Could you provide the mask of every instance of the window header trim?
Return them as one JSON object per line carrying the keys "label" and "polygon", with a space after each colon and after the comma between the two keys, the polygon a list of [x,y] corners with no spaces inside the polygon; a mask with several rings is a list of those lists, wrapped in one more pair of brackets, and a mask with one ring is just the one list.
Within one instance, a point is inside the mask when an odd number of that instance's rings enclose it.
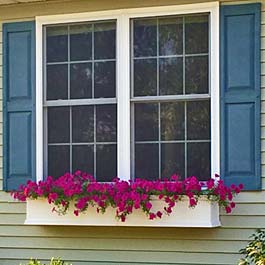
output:
{"label": "window header trim", "polygon": [[89,21],[95,21],[115,19],[119,16],[127,16],[130,18],[139,18],[144,17],[159,16],[192,14],[194,13],[219,12],[219,2],[215,1],[214,2],[204,3],[191,4],[179,5],[161,6],[151,7],[135,8],[119,9],[100,11],[85,12],[79,13],[64,14],[60,15],[37,16],[36,21],[37,29],[41,24],[41,26],[50,24],[67,23],[71,23]]}

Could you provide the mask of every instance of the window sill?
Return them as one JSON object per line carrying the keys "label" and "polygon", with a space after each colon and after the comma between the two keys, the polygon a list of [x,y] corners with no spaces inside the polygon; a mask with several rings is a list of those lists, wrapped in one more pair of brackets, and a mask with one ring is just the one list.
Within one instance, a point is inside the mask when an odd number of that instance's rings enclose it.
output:
{"label": "window sill", "polygon": [[[144,227],[216,227],[220,226],[219,213],[219,208],[218,204],[214,202],[210,202],[205,199],[200,199],[197,206],[194,208],[188,208],[188,199],[177,203],[170,216],[164,215],[161,219],[149,220],[147,216],[140,210],[136,210],[129,216],[127,218],[125,222],[118,221],[115,217],[115,209],[107,209],[105,214],[97,213],[91,206],[85,214],[81,214],[77,217],[73,214],[73,210],[70,210],[66,215],[60,216],[56,212],[52,212],[53,205],[48,204],[47,200],[43,199],[38,199],[36,200],[27,200],[27,214],[25,224],[30,225],[63,225],[86,226],[121,226]],[[154,209],[160,205],[160,210],[162,202],[154,199],[153,204]]]}

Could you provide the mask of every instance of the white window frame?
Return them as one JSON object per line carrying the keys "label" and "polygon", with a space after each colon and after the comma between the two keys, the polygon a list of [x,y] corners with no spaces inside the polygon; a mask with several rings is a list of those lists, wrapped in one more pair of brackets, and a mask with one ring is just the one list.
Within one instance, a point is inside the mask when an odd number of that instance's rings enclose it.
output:
{"label": "white window frame", "polygon": [[117,47],[116,74],[117,122],[117,169],[118,175],[121,179],[128,180],[131,178],[131,165],[130,110],[130,26],[130,19],[145,17],[150,17],[204,13],[209,13],[210,57],[210,84],[211,106],[211,172],[212,176],[216,173],[220,172],[220,107],[219,64],[219,2],[211,2],[206,3],[153,7],[124,9],[70,14],[43,16],[36,17],[36,177],[37,181],[43,180],[44,162],[44,157],[43,152],[44,148],[43,123],[43,27],[47,25],[54,24],[110,20],[117,20],[117,39],[116,43]]}

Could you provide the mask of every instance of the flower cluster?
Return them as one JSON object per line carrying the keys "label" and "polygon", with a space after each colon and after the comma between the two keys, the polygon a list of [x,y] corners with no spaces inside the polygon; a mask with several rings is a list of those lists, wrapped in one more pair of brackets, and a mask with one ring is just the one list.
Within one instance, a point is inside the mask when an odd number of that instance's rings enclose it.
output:
{"label": "flower cluster", "polygon": [[[99,183],[91,176],[78,170],[73,174],[67,173],[57,179],[49,177],[44,181],[37,183],[30,181],[20,187],[18,191],[12,193],[13,197],[21,201],[28,199],[47,198],[48,202],[54,204],[53,210],[60,214],[65,214],[69,209],[70,203],[74,203],[74,213],[77,217],[81,213],[86,211],[91,204],[98,212],[104,213],[108,207],[112,207],[116,209],[116,217],[124,222],[127,216],[132,213],[134,209],[140,209],[145,212],[150,220],[157,218],[161,218],[164,214],[170,214],[176,203],[184,198],[188,198],[190,207],[195,207],[200,197],[204,196],[210,201],[217,201],[221,207],[225,208],[226,212],[230,213],[235,206],[233,200],[233,196],[241,191],[243,185],[236,186],[232,185],[229,187],[225,186],[223,181],[219,179],[219,176],[206,182],[201,182],[195,177],[190,177],[184,180],[179,180],[178,176],[173,176],[168,180],[158,180],[152,181],[141,179],[137,179],[134,181],[126,181],[115,178],[111,183]],[[165,204],[162,209],[154,211],[152,207],[152,201],[155,196]]]}

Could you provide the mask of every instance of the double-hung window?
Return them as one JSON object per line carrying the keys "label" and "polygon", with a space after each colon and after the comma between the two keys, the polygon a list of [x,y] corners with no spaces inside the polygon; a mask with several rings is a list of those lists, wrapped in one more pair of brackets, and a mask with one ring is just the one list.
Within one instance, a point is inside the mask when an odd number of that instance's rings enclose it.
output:
{"label": "double-hung window", "polygon": [[67,172],[74,172],[78,170],[85,171],[97,177],[99,181],[110,181],[117,173],[117,112],[116,89],[116,21],[104,21],[100,22],[79,23],[50,26],[45,27],[45,68],[44,123],[45,135],[44,144],[45,164],[45,175],[51,175],[57,177]]}
{"label": "double-hung window", "polygon": [[208,179],[215,172],[219,172],[219,126],[218,37],[218,3],[207,4],[137,9],[89,13],[37,18],[37,50],[41,58],[37,64],[37,143],[37,176],[51,175],[57,177],[65,173],[80,170],[90,173],[99,181],[110,181],[117,176],[123,179],[145,178],[153,180],[167,178],[174,174],[184,178],[194,175],[203,180]]}
{"label": "double-hung window", "polygon": [[202,14],[179,16],[170,16],[131,20],[132,26],[131,31],[133,36],[131,54],[131,87],[132,117],[133,149],[134,175],[138,177],[153,178],[164,178],[176,173],[183,178],[189,176],[195,175],[201,179],[210,178],[210,104],[209,81],[209,13]]}

